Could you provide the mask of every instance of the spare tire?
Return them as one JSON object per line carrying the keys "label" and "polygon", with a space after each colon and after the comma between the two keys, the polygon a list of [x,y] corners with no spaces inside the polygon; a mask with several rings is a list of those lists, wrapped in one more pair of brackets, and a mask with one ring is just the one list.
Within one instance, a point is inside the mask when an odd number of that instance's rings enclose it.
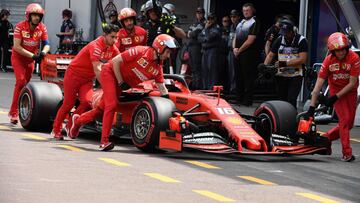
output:
{"label": "spare tire", "polygon": [[31,131],[50,131],[52,128],[52,124],[57,112],[58,108],[59,108],[63,98],[62,92],[59,86],[55,84],[44,82],[31,82],[26,85],[22,90],[19,97],[19,101],[18,105],[19,111],[19,119],[21,124],[24,129]]}
{"label": "spare tire", "polygon": [[172,114],[176,109],[175,104],[170,100],[165,98],[159,97],[148,97],[143,100],[136,108],[133,113],[131,125],[130,129],[132,140],[135,146],[139,149],[146,152],[155,152],[159,143],[159,139],[160,131],[168,129],[168,121]]}
{"label": "spare tire", "polygon": [[275,101],[268,101],[261,104],[254,112],[254,116],[267,119],[268,120],[267,124],[270,126],[262,126],[267,133],[261,135],[267,143],[270,148],[272,148],[274,144],[272,138],[272,134],[275,134],[290,137],[293,141],[297,141],[298,139],[296,136],[297,127],[297,123],[296,119],[297,115],[297,111],[290,103],[283,101],[273,100]]}

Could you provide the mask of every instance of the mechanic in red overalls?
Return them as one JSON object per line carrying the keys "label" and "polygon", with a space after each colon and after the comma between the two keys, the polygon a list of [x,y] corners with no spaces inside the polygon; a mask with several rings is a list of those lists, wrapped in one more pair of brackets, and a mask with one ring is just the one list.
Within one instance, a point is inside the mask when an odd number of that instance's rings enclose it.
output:
{"label": "mechanic in red overalls", "polygon": [[[93,82],[95,77],[102,85],[100,77],[101,65],[116,56],[119,52],[115,45],[116,39],[116,35],[119,29],[116,25],[107,25],[103,29],[104,31],[103,35],[91,42],[82,49],[71,62],[65,74],[64,81],[64,98],[63,103],[57,113],[51,134],[55,139],[60,140],[64,139],[61,132],[63,122],[66,117],[74,106],[77,98],[79,99],[80,103],[74,113],[81,114],[91,108],[90,104],[86,100],[86,94],[92,94]],[[71,127],[72,123],[70,118],[65,129],[68,132]]]}
{"label": "mechanic in red overalls", "polygon": [[353,126],[356,111],[357,99],[358,78],[360,69],[360,58],[356,53],[349,49],[349,44],[348,40],[344,34],[338,32],[331,34],[328,40],[328,49],[332,52],[324,60],[317,79],[313,92],[312,91],[311,105],[306,115],[313,117],[316,103],[320,91],[326,79],[328,79],[328,82],[331,96],[324,101],[325,105],[330,106],[334,105],[335,110],[339,119],[338,125],[323,135],[327,137],[332,141],[341,138],[342,152],[343,156],[341,160],[347,162],[355,161],[355,157],[352,154],[352,149],[350,146],[350,131]]}
{"label": "mechanic in red overalls", "polygon": [[120,52],[123,52],[131,47],[141,45],[145,46],[147,42],[147,34],[146,30],[145,30],[139,26],[134,25],[136,21],[136,13],[133,9],[129,8],[123,8],[120,12],[118,17],[123,27],[119,31],[117,36],[118,38],[116,45],[119,49]]}
{"label": "mechanic in red overalls", "polygon": [[95,118],[103,113],[102,131],[101,144],[99,149],[103,151],[113,150],[114,144],[109,141],[109,136],[111,131],[113,120],[118,102],[118,97],[125,86],[135,87],[140,83],[149,80],[154,79],[162,96],[168,98],[168,92],[165,86],[164,82],[162,66],[162,62],[170,57],[172,50],[178,48],[178,44],[174,38],[165,34],[161,34],[155,38],[152,47],[142,46],[136,46],[118,55],[102,67],[101,76],[102,81],[103,95],[101,103],[98,107],[79,116],[75,114],[73,116],[73,125],[70,131],[70,137],[76,138],[79,133],[80,127],[85,124],[94,120]]}
{"label": "mechanic in red overalls", "polygon": [[[8,115],[12,124],[17,124],[19,111],[18,108],[18,99],[20,92],[25,85],[30,81],[34,68],[34,61],[40,62],[50,49],[48,38],[47,30],[45,25],[41,22],[44,15],[44,9],[40,5],[36,3],[32,3],[27,6],[25,12],[26,20],[19,22],[16,26],[14,33],[14,45],[12,51],[11,61],[15,76],[16,80],[11,107]],[[38,53],[38,49],[40,44],[40,39],[44,46],[41,52]]]}

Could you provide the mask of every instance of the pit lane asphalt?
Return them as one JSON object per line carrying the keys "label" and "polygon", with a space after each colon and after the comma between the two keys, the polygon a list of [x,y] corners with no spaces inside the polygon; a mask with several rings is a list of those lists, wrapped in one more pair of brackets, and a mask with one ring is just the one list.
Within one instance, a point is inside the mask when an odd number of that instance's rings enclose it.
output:
{"label": "pit lane asphalt", "polygon": [[[100,136],[90,132],[82,132],[78,140],[58,142],[51,140],[48,133],[26,132],[20,125],[14,126],[9,125],[6,115],[11,101],[14,79],[12,73],[0,73],[0,187],[0,202],[93,202],[97,201],[144,202],[210,202],[223,201],[250,202],[263,202],[267,201],[276,202],[359,202],[360,198],[360,141],[360,128],[356,127],[351,131],[353,152],[358,159],[352,163],[345,163],[340,161],[341,153],[341,146],[339,141],[333,142],[333,154],[329,156],[312,155],[302,156],[254,156],[244,155],[236,156],[208,154],[190,150],[180,153],[144,154],[131,145],[131,141],[124,139],[114,139],[117,144],[115,150],[109,153],[97,152],[97,148]],[[252,113],[256,105],[250,108],[241,106],[244,113]],[[321,131],[326,131],[336,124],[318,126]],[[34,74],[33,81],[40,81]]]}

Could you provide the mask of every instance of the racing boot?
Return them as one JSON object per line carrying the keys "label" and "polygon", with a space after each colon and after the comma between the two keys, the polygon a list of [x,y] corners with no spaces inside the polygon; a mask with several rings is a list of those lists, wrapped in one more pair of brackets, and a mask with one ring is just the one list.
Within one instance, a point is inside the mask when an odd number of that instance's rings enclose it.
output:
{"label": "racing boot", "polygon": [[68,135],[71,139],[76,139],[78,137],[79,131],[81,126],[76,123],[76,120],[81,116],[78,114],[74,114],[71,119],[72,119],[72,124],[70,129]]}
{"label": "racing boot", "polygon": [[100,152],[101,151],[109,151],[113,149],[114,148],[114,144],[112,142],[108,142],[104,144],[101,144],[99,147]]}
{"label": "racing boot", "polygon": [[51,137],[52,135],[54,139],[60,141],[60,140],[64,140],[63,136],[60,131],[56,132],[55,130],[52,130],[51,135]]}
{"label": "racing boot", "polygon": [[10,115],[9,113],[8,117],[9,115],[10,123],[16,125],[18,122],[18,116],[16,115]]}
{"label": "racing boot", "polygon": [[341,161],[347,162],[351,162],[355,160],[355,156],[353,155],[347,156],[349,155],[344,155],[341,159]]}

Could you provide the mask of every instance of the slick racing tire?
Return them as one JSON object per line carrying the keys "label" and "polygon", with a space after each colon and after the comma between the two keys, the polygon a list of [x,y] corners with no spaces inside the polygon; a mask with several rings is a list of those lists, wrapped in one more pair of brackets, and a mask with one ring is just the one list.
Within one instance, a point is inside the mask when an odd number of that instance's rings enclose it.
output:
{"label": "slick racing tire", "polygon": [[159,141],[160,131],[168,129],[168,119],[172,116],[172,112],[176,110],[174,103],[170,100],[165,98],[159,97],[148,97],[143,100],[136,108],[133,113],[130,129],[132,140],[135,146],[139,149],[146,152],[152,152],[156,151]]}
{"label": "slick racing tire", "polygon": [[18,105],[19,111],[19,119],[21,124],[24,129],[32,131],[47,131],[51,130],[53,121],[55,117],[60,104],[63,98],[62,92],[58,85],[50,83],[44,82],[38,82],[34,83],[30,82],[22,90],[19,97],[19,101]]}
{"label": "slick racing tire", "polygon": [[297,136],[296,138],[297,124],[296,119],[297,113],[296,109],[289,103],[284,101],[279,101],[275,100],[273,101],[269,101],[262,103],[255,111],[253,115],[261,119],[265,119],[262,124],[261,129],[262,129],[260,134],[264,139],[267,143],[270,150],[275,144],[273,140],[273,134],[284,136],[288,136],[290,138],[294,141],[298,140]]}

